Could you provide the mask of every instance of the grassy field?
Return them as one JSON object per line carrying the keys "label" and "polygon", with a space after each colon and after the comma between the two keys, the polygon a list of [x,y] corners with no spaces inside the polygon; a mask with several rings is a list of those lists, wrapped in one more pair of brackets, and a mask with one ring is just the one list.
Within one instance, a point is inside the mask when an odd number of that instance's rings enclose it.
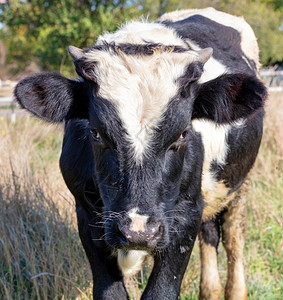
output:
{"label": "grassy field", "polygon": [[[18,118],[16,125],[11,125],[8,119],[1,117],[0,122],[0,299],[91,299],[91,276],[88,264],[77,234],[74,201],[64,184],[60,174],[58,165],[62,136],[62,128],[44,124],[31,118]],[[251,184],[248,196],[248,225],[245,252],[245,265],[250,299],[283,299],[283,240],[282,236],[283,210],[283,94],[275,94],[270,97],[267,108],[263,141],[259,156],[251,175]],[[197,299],[199,279],[199,251],[196,243],[182,286],[181,300]],[[134,299],[138,299],[147,279],[149,264],[144,271],[135,278],[127,282]],[[226,257],[222,246],[219,248],[219,266],[223,286],[225,285],[226,267]],[[133,287],[136,282],[137,288]]]}

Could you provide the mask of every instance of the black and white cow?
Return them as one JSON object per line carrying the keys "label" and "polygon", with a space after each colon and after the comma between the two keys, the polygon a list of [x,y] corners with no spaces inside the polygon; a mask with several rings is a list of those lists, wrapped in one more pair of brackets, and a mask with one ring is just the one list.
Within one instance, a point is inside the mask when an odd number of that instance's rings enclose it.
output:
{"label": "black and white cow", "polygon": [[186,10],[166,14],[155,22],[130,22],[114,33],[107,33],[99,37],[95,45],[85,50],[68,47],[81,80],[74,81],[54,73],[42,73],[33,75],[22,80],[15,89],[15,95],[20,105],[42,119],[52,122],[65,122],[65,133],[60,161],[61,170],[66,183],[76,200],[79,234],[91,266],[94,282],[93,299],[129,299],[123,280],[123,275],[127,276],[139,271],[147,254],[154,256],[154,266],[141,299],[178,299],[181,283],[197,235],[199,234],[201,253],[201,268],[200,299],[221,299],[222,288],[217,269],[217,251],[220,235],[228,256],[228,278],[225,290],[225,299],[247,299],[247,290],[244,277],[243,260],[246,203],[240,191],[257,155],[262,133],[263,106],[266,95],[266,89],[257,77],[259,64],[257,43],[253,31],[244,20],[209,8],[202,10]]}

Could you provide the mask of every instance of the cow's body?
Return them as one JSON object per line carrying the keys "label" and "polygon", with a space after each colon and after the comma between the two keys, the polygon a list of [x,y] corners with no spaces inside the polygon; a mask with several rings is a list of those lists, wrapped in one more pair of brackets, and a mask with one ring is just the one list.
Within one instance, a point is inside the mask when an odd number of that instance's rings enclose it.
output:
{"label": "cow's body", "polygon": [[[156,261],[142,299],[176,299],[195,239],[199,231],[202,265],[200,299],[220,299],[222,289],[217,269],[217,258],[216,251],[221,231],[228,258],[228,278],[225,295],[227,299],[245,299],[247,295],[242,262],[245,221],[245,203],[240,194],[241,187],[256,158],[262,134],[263,104],[266,94],[265,89],[257,78],[259,64],[257,42],[251,29],[244,20],[211,9],[181,11],[164,15],[155,23],[131,22],[115,33],[102,35],[94,46],[82,52],[74,48],[69,48],[78,72],[85,81],[74,82],[55,74],[39,74],[23,80],[18,86],[15,94],[21,105],[40,117],[50,121],[65,121],[65,133],[60,164],[66,184],[76,199],[79,233],[93,272],[95,299],[127,299],[122,274],[131,275],[140,269],[146,255],[152,254]],[[213,58],[210,49],[200,50],[209,47],[213,48]]]}

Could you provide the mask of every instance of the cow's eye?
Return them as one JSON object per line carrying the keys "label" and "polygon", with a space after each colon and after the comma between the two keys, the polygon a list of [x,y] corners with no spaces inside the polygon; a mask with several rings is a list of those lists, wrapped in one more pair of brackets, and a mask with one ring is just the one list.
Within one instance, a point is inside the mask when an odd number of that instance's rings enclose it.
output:
{"label": "cow's eye", "polygon": [[186,131],[183,131],[179,138],[180,141],[184,140],[185,138],[188,134],[188,130],[184,130]]}
{"label": "cow's eye", "polygon": [[92,137],[95,141],[100,142],[101,141],[101,137],[97,130],[93,128],[90,129],[90,130]]}
{"label": "cow's eye", "polygon": [[177,140],[171,145],[169,149],[172,150],[174,150],[176,152],[179,150],[186,138],[189,132],[189,130],[184,130],[178,139],[179,140]]}

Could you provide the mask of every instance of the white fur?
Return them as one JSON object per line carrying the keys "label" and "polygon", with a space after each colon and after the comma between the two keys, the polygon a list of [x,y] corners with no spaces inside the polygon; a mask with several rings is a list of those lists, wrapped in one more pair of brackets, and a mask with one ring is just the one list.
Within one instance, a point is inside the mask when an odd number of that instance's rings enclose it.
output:
{"label": "white fur", "polygon": [[208,120],[197,120],[192,121],[193,129],[201,134],[202,140],[204,147],[204,162],[203,166],[202,187],[203,192],[210,191],[214,189],[217,181],[214,175],[210,170],[210,166],[213,161],[216,161],[219,165],[224,165],[226,157],[228,150],[227,141],[226,139],[232,125],[227,124],[223,125],[218,125]]}
{"label": "white fur", "polygon": [[226,156],[228,150],[226,138],[232,125],[227,124],[219,125],[209,120],[200,119],[192,120],[192,123],[194,130],[200,133],[202,137],[203,144],[205,148],[205,162],[207,161],[211,162],[212,160],[216,160],[220,164],[224,164]]}
{"label": "white fur", "polygon": [[226,160],[227,154],[229,150],[227,143],[227,137],[232,127],[240,127],[244,126],[244,120],[240,119],[232,124],[222,124],[220,125],[208,120],[201,119],[197,119],[192,121],[192,125],[195,131],[199,132],[201,135],[204,148],[204,161],[203,166],[202,187],[203,193],[213,191],[218,183],[214,173],[210,171],[211,162],[215,161],[220,166],[225,164]]}
{"label": "white fur", "polygon": [[[186,67],[194,61],[198,60],[198,52],[190,50],[184,53],[179,53],[159,51],[149,56],[144,55],[134,56],[125,54],[121,52],[117,55],[109,51],[92,50],[86,53],[86,58],[94,64],[93,71],[98,79],[99,88],[98,95],[116,104],[119,115],[128,134],[130,142],[134,148],[134,157],[137,162],[141,163],[153,134],[153,130],[161,120],[169,102],[177,93],[179,87],[176,81],[183,74]],[[127,42],[145,44],[149,39],[157,43],[163,43],[166,45],[179,45],[186,46],[182,40],[176,36],[173,30],[159,24],[151,23],[142,23],[132,22],[113,34],[108,33],[99,38],[98,43],[115,41],[117,44]]]}
{"label": "white fur", "polygon": [[139,250],[135,250],[125,251],[121,249],[118,249],[118,265],[124,276],[132,276],[136,274],[137,272],[141,270],[143,263],[145,259],[148,254],[146,251]]}
{"label": "white fur", "polygon": [[[148,254],[146,251],[137,250],[133,250],[127,251],[119,249],[118,252],[118,265],[124,276],[131,276],[136,274],[142,267],[143,263],[145,259]],[[145,231],[146,229],[146,223],[148,219],[148,215],[141,215],[137,213],[138,209],[137,208],[133,208],[128,212],[128,216],[130,217],[132,222],[131,223],[130,230],[135,231]]]}
{"label": "white fur", "polygon": [[187,251],[191,249],[187,246],[180,246],[180,252],[183,253],[187,252]]}

